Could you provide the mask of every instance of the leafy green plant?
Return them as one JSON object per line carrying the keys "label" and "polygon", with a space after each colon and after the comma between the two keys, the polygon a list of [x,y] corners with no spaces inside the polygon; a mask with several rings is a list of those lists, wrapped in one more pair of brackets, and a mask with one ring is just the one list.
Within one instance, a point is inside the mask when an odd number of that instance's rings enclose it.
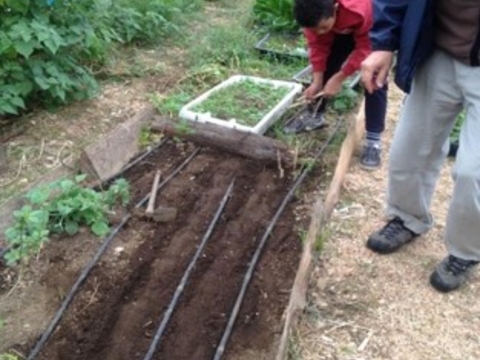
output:
{"label": "leafy green plant", "polygon": [[200,0],[139,0],[135,1],[123,0],[84,0],[80,1],[62,0],[0,0],[0,115],[9,114],[16,114],[36,104],[52,106],[75,100],[85,99],[94,96],[98,88],[92,69],[96,71],[106,62],[109,52],[115,44],[124,44],[134,42],[148,43],[156,41],[161,37],[178,30],[179,19],[184,18],[183,14],[197,8]]}
{"label": "leafy green plant", "polygon": [[293,0],[256,0],[253,9],[255,19],[257,23],[271,30],[278,31],[293,31],[299,28],[294,18],[293,11]]}
{"label": "leafy green plant", "polygon": [[15,264],[39,252],[44,244],[48,241],[49,235],[53,233],[75,235],[81,226],[88,226],[93,234],[97,236],[104,236],[109,230],[107,214],[119,200],[123,206],[129,202],[129,183],[123,179],[116,180],[107,191],[101,192],[81,186],[87,176],[81,175],[72,180],[65,179],[54,182],[46,186],[34,189],[27,194],[26,198],[28,203],[14,213],[14,224],[6,230],[5,235],[10,250],[5,256],[8,264]]}
{"label": "leafy green plant", "polygon": [[332,107],[336,112],[343,113],[349,112],[351,110],[355,107],[359,98],[359,94],[353,89],[351,87],[344,83],[342,87],[342,91],[333,99],[332,103]]}
{"label": "leafy green plant", "polygon": [[5,238],[7,243],[10,247],[10,249],[5,256],[7,263],[11,265],[31,254],[38,253],[45,242],[48,241],[48,237],[50,232],[48,229],[48,212],[43,209],[35,209],[29,205],[25,205],[19,210],[14,212],[14,224],[5,231]]}
{"label": "leafy green plant", "polygon": [[104,200],[106,204],[109,208],[113,208],[116,204],[118,200],[122,204],[120,205],[125,206],[129,203],[130,197],[129,184],[126,179],[120,178],[113,183],[106,192],[103,193]]}
{"label": "leafy green plant", "polygon": [[214,117],[225,120],[236,119],[238,123],[250,126],[254,125],[274,107],[289,91],[286,87],[274,87],[268,84],[262,84],[256,83],[250,80],[245,80],[229,86],[213,93],[204,101],[197,105],[191,110],[201,113],[209,113]]}
{"label": "leafy green plant", "polygon": [[[30,1],[2,0],[0,4],[0,60],[0,114],[17,114],[19,110],[27,108],[27,102],[34,99],[41,102],[52,103],[64,102],[73,98],[80,99],[92,96],[96,89],[96,83],[88,69],[78,63],[74,57],[82,51],[93,52],[92,28],[87,24],[77,21],[66,13],[53,11],[46,1]],[[87,41],[91,42],[92,46],[88,46]]]}

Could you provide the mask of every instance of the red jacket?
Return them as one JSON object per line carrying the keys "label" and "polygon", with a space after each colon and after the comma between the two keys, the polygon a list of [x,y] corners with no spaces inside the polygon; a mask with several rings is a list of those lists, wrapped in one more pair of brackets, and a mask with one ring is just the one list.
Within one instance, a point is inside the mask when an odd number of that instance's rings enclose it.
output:
{"label": "red jacket", "polygon": [[355,47],[347,60],[343,66],[341,71],[347,76],[349,76],[359,69],[362,61],[366,58],[371,51],[371,46],[369,38],[369,31],[373,23],[372,6],[372,0],[337,0],[338,6],[336,21],[332,30],[328,33],[319,36],[313,29],[304,29],[304,33],[308,44],[310,61],[314,72],[325,72],[327,60],[329,56],[332,44],[336,34],[345,34],[352,33],[355,40]]}

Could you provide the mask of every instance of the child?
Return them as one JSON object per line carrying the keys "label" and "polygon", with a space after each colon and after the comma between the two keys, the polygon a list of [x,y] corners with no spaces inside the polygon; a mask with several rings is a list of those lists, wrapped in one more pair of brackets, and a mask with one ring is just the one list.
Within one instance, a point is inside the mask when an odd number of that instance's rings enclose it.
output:
{"label": "child", "polygon": [[[295,0],[294,13],[297,22],[303,27],[309,50],[309,56],[313,71],[313,81],[304,93],[306,98],[313,101],[316,94],[323,90],[325,98],[332,97],[340,92],[345,79],[360,69],[361,63],[371,51],[371,47],[368,33],[373,21],[371,0]],[[360,163],[365,169],[377,169],[381,163],[381,134],[384,128],[387,100],[387,87],[385,86],[371,94],[365,92],[366,137]],[[320,107],[320,116],[309,117],[303,124],[303,128],[298,130],[313,130],[323,125],[323,114],[326,103],[325,99]]]}

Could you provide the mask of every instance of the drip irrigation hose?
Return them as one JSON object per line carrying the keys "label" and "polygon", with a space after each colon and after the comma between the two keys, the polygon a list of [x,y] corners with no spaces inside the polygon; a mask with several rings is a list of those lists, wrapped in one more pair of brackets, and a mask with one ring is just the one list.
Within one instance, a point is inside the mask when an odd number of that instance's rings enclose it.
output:
{"label": "drip irrigation hose", "polygon": [[178,286],[166,311],[163,315],[162,320],[159,326],[144,360],[151,360],[156,352],[159,343],[162,337],[170,319],[174,311],[180,297],[189,279],[190,275],[194,268],[196,263],[208,241],[219,219],[232,192],[235,180],[235,177],[231,182],[219,206],[215,215],[210,224],[208,229],[203,238],[199,246],[187,268]]}
{"label": "drip irrigation hose", "polygon": [[[287,194],[267,228],[262,238],[259,243],[255,252],[250,262],[249,267],[246,273],[238,296],[229,318],[228,322],[219,345],[216,350],[213,360],[220,360],[222,357],[236,321],[240,308],[242,304],[252,277],[264,247],[273,229],[283,212],[285,208],[292,198],[295,192],[302,183],[312,168],[306,165],[303,170],[296,180],[294,184]],[[320,157],[331,142],[338,131],[343,120],[339,119],[332,134],[318,151],[314,158],[316,160]]]}
{"label": "drip irrigation hose", "polygon": [[[27,360],[33,360],[36,358],[62,318],[77,292],[92,270],[107,249],[113,239],[120,231],[126,223],[130,220],[133,214],[129,213],[123,217],[121,221],[110,233],[104,240],[94,256],[84,269],[71,289],[69,293],[62,303],[61,307],[57,312],[47,328],[29,355]],[[194,152],[159,185],[157,189],[160,189],[164,186],[175,176],[197,155],[201,148],[197,148]],[[150,199],[150,192],[136,204],[135,208],[140,208]]]}

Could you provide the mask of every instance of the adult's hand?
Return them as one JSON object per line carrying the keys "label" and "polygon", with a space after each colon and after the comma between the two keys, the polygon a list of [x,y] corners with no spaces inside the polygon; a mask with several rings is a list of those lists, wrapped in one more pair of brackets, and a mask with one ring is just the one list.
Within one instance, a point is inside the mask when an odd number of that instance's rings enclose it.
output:
{"label": "adult's hand", "polygon": [[362,82],[369,93],[371,93],[376,90],[383,87],[386,83],[389,70],[392,65],[393,61],[393,52],[389,51],[374,51],[362,62],[361,71]]}

